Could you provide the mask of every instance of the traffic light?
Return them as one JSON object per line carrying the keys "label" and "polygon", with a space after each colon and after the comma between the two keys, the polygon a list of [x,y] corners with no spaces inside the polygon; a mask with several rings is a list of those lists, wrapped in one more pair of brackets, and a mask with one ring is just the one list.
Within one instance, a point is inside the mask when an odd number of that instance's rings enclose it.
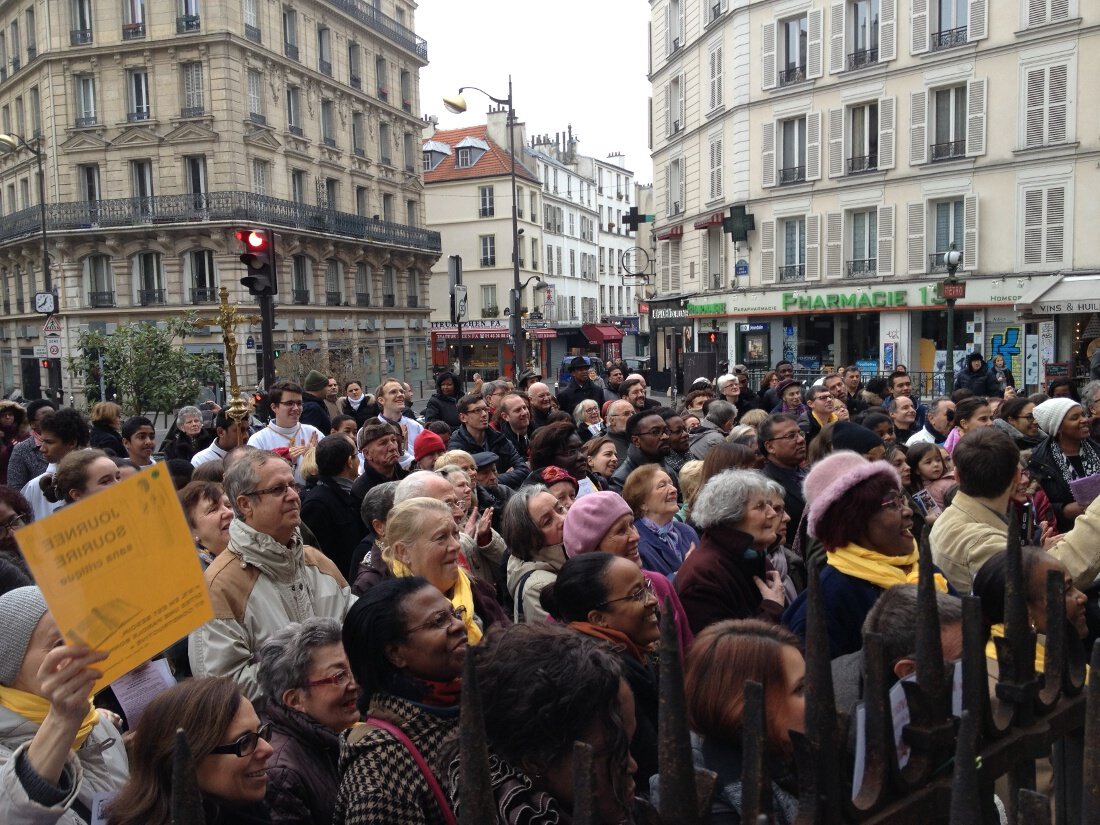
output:
{"label": "traffic light", "polygon": [[40,360],[40,366],[44,369],[49,369],[50,365],[50,359],[44,358]]}
{"label": "traffic light", "polygon": [[251,295],[277,295],[277,279],[275,271],[275,259],[273,246],[273,235],[271,230],[262,228],[250,228],[236,231],[235,235],[237,240],[244,244],[244,251],[239,257],[248,269],[248,274],[241,279],[241,284],[247,287]]}

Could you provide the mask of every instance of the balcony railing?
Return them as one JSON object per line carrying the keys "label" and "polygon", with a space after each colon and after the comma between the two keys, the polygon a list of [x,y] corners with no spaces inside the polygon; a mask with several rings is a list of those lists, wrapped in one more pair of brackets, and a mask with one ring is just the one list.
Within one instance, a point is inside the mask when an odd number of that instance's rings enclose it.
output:
{"label": "balcony railing", "polygon": [[81,117],[77,117],[75,121],[75,128],[83,128],[97,125],[97,118],[94,114]]}
{"label": "balcony railing", "polygon": [[[63,233],[106,227],[124,228],[151,223],[166,225],[175,224],[223,222],[234,224],[251,224],[321,232],[381,245],[402,247],[433,252],[442,250],[439,232],[243,191],[204,192],[199,205],[194,194],[53,203],[46,204],[47,231]],[[0,243],[41,232],[41,213],[38,205],[5,216],[0,223]]]}
{"label": "balcony railing", "polygon": [[145,25],[143,21],[139,23],[135,23],[123,24],[122,29],[122,39],[126,40],[143,39],[146,35]]}
{"label": "balcony railing", "polygon": [[245,24],[245,35],[248,40],[257,43],[262,43],[262,34],[260,29],[256,26]]}
{"label": "balcony railing", "polygon": [[[938,273],[947,273],[947,267],[945,259],[948,249],[943,251],[929,254],[928,274]],[[959,269],[962,269],[964,263],[961,250],[960,255]]]}
{"label": "balcony railing", "polygon": [[138,298],[140,306],[162,305],[166,303],[165,293],[165,289],[138,290]]}
{"label": "balcony railing", "polygon": [[127,118],[128,122],[136,122],[145,121],[150,119],[150,113],[147,109],[143,111],[135,111],[127,113]]}
{"label": "balcony railing", "polygon": [[778,72],[778,85],[781,87],[804,81],[807,79],[805,66],[794,66]]}
{"label": "balcony railing", "polygon": [[292,303],[296,305],[308,305],[310,301],[310,291],[307,289],[294,289],[292,292]]}
{"label": "balcony railing", "polygon": [[21,62],[20,57],[16,56],[11,58],[12,72],[14,73],[18,71],[21,67]]}
{"label": "balcony railing", "polygon": [[332,65],[330,60],[318,59],[318,65],[319,71],[324,74],[331,77],[332,75]]}
{"label": "balcony railing", "polygon": [[411,51],[427,62],[427,45],[425,40],[418,36],[414,32],[383,13],[364,0],[325,0],[329,5],[346,13],[368,27],[379,33],[397,45]]}
{"label": "balcony railing", "polygon": [[803,282],[806,280],[804,263],[799,265],[778,266],[779,283],[786,283]]}
{"label": "balcony railing", "polygon": [[932,33],[930,39],[930,51],[936,51],[966,45],[968,41],[968,28],[965,26],[958,28]]}
{"label": "balcony railing", "polygon": [[291,124],[288,127],[288,131],[289,133],[298,137],[302,137],[304,133],[302,127],[297,125]]}
{"label": "balcony railing", "polygon": [[855,51],[847,56],[847,64],[846,68],[849,70],[857,69],[878,63],[879,59],[879,51],[877,47],[862,49]]}
{"label": "balcony railing", "polygon": [[284,55],[287,57],[296,61],[299,60],[299,50],[297,45],[286,42],[284,42]]}
{"label": "balcony railing", "polygon": [[384,294],[383,297],[382,307],[396,307],[396,296],[393,294]]}
{"label": "balcony railing", "polygon": [[806,178],[806,166],[796,166],[784,168],[778,170],[778,181],[780,185],[804,182]]}
{"label": "balcony railing", "polygon": [[366,307],[370,306],[370,293],[356,292],[356,305],[362,307]]}
{"label": "balcony railing", "polygon": [[323,141],[324,145],[331,148],[336,148],[336,140],[334,137],[324,136]]}
{"label": "balcony railing", "polygon": [[90,29],[75,29],[70,31],[70,42],[72,46],[89,44],[93,42],[93,31]]}
{"label": "balcony railing", "polygon": [[856,259],[846,261],[845,278],[864,278],[875,277],[877,274],[877,259]]}
{"label": "balcony railing", "polygon": [[196,305],[201,304],[209,304],[218,303],[218,289],[213,287],[207,288],[191,288],[191,303]]}
{"label": "balcony railing", "polygon": [[192,107],[185,107],[181,109],[181,119],[186,119],[199,117],[203,116],[205,111],[203,106],[194,106]]}
{"label": "balcony railing", "polygon": [[259,125],[267,125],[266,117],[262,114],[254,112],[249,112],[249,120],[253,123]]}
{"label": "balcony railing", "polygon": [[876,153],[871,155],[852,157],[847,160],[847,173],[850,175],[859,174],[877,170],[877,164],[878,158]]}
{"label": "balcony railing", "polygon": [[361,158],[365,158],[366,157],[364,148],[356,146],[353,150],[354,155]]}
{"label": "balcony railing", "polygon": [[201,20],[199,15],[182,15],[177,18],[177,34],[196,32],[201,30]]}
{"label": "balcony railing", "polygon": [[965,157],[966,151],[966,140],[962,140],[950,141],[931,145],[931,160],[934,162]]}
{"label": "balcony railing", "polygon": [[37,56],[37,49],[36,45],[30,44],[27,47],[27,56],[28,62],[33,61]]}
{"label": "balcony railing", "polygon": [[342,294],[338,291],[326,291],[326,305],[331,306],[340,306],[342,302]]}
{"label": "balcony railing", "polygon": [[115,294],[112,289],[107,291],[92,291],[88,293],[88,303],[91,308],[109,308],[115,306]]}
{"label": "balcony railing", "polygon": [[406,306],[410,308],[416,308],[419,304],[417,295],[406,295]]}

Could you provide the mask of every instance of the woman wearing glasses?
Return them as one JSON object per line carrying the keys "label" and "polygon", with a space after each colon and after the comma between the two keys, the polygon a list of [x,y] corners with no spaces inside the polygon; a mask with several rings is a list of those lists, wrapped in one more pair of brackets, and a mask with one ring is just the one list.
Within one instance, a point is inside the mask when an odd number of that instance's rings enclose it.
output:
{"label": "woman wearing glasses", "polygon": [[[862,648],[862,625],[870,609],[883,591],[898,584],[918,583],[918,548],[912,532],[913,514],[904,495],[898,470],[885,461],[870,461],[851,451],[838,451],[814,465],[804,482],[808,534],[822,542],[826,551],[826,564],[819,573],[831,659]],[[806,631],[807,606],[805,590],[783,614],[783,623],[804,640]],[[934,569],[936,589],[953,593],[942,574]]]}
{"label": "woman wearing glasses", "polygon": [[171,802],[176,730],[182,730],[194,759],[198,788],[207,825],[258,825],[271,822],[264,800],[268,785],[267,764],[272,754],[271,725],[262,723],[252,705],[231,679],[224,677],[187,680],[159,694],[146,708],[130,744],[131,770],[130,779],[107,808],[107,825],[148,825],[173,821]]}
{"label": "woman wearing glasses", "polygon": [[360,706],[365,708],[366,724],[356,725],[347,735],[340,766],[341,778],[332,821],[334,825],[364,825],[378,823],[444,823],[451,812],[435,772],[444,738],[457,727],[460,695],[460,677],[468,645],[462,607],[457,608],[424,578],[413,576],[380,582],[351,608],[343,626],[343,642],[353,674],[362,691]]}
{"label": "woman wearing glasses", "polygon": [[1004,432],[1012,438],[1020,450],[1027,450],[1034,448],[1043,439],[1033,413],[1036,405],[1025,397],[1008,399],[1002,405],[994,422],[994,426]]}
{"label": "woman wearing glasses", "polygon": [[266,798],[273,822],[282,825],[311,825],[316,822],[331,823],[339,782],[338,762],[341,733],[359,721],[358,689],[343,647],[340,623],[330,618],[312,618],[288,626],[265,643],[259,651],[258,679],[267,701],[262,714],[264,721],[271,724],[273,755],[267,767],[268,783]]}
{"label": "woman wearing glasses", "polygon": [[0,558],[10,562],[29,577],[29,569],[14,537],[15,532],[34,520],[32,508],[25,498],[15,489],[5,486],[0,486]]}
{"label": "woman wearing glasses", "polygon": [[543,589],[540,596],[543,607],[555,620],[567,624],[570,629],[607,643],[620,660],[623,676],[633,692],[637,728],[631,744],[631,753],[639,766],[633,776],[637,787],[644,794],[648,793],[649,778],[658,772],[657,750],[658,696],[656,671],[650,653],[660,637],[657,600],[652,585],[639,567],[628,559],[596,551],[573,557],[563,566],[555,582]]}

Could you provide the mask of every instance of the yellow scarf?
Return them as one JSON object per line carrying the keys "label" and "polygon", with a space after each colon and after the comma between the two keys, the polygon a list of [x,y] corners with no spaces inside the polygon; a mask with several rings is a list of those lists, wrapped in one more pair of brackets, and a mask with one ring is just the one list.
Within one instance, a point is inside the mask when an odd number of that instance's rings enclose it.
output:
{"label": "yellow scarf", "polygon": [[[482,637],[482,632],[476,621],[472,587],[466,572],[459,567],[459,574],[452,595],[448,596],[454,608],[465,607],[464,622],[467,630],[468,644],[476,644]],[[403,563],[396,558],[390,563],[396,577],[406,577],[414,575],[410,569]]]}
{"label": "yellow scarf", "polygon": [[[914,540],[914,550],[907,556],[887,556],[854,544],[845,545],[827,553],[827,563],[842,573],[870,583],[878,587],[885,589],[901,584],[917,584],[919,579],[918,563],[919,554]],[[936,590],[947,592],[947,581],[939,572],[934,577]]]}
{"label": "yellow scarf", "polygon": [[[1005,631],[1005,625],[1003,624],[995,624],[991,626],[991,637],[987,644],[985,652],[987,659],[998,660],[996,646],[993,640],[995,638],[1003,638]],[[1042,636],[1037,636],[1036,642],[1035,663],[1035,671],[1040,674],[1045,673],[1045,648]]]}
{"label": "yellow scarf", "polygon": [[[8,709],[27,720],[39,726],[43,723],[50,709],[50,702],[46,699],[37,695],[8,687],[0,686],[0,706]],[[89,700],[89,710],[78,731],[73,747],[74,751],[81,747],[99,720],[99,716],[94,706]]]}

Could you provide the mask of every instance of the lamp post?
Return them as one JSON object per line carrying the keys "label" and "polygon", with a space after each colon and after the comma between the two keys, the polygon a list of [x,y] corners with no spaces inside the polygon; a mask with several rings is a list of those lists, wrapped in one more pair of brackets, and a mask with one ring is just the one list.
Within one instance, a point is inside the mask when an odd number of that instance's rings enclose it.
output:
{"label": "lamp post", "polygon": [[965,283],[956,279],[956,274],[962,258],[953,241],[944,256],[948,277],[939,284],[941,295],[947,305],[947,327],[946,340],[947,360],[945,368],[945,385],[944,394],[949,395],[952,391],[954,380],[954,309],[956,300],[965,297]]}
{"label": "lamp post", "polygon": [[456,96],[443,98],[444,107],[452,113],[461,114],[468,109],[463,93],[468,89],[480,92],[498,105],[508,105],[508,147],[511,158],[510,166],[512,240],[513,287],[511,292],[512,304],[513,360],[513,380],[517,379],[525,362],[525,335],[520,316],[520,296],[524,287],[520,285],[519,233],[515,142],[515,113],[513,100],[512,79],[509,74],[508,85],[508,94],[506,98],[495,97],[482,89],[472,86],[464,86],[459,88]]}

